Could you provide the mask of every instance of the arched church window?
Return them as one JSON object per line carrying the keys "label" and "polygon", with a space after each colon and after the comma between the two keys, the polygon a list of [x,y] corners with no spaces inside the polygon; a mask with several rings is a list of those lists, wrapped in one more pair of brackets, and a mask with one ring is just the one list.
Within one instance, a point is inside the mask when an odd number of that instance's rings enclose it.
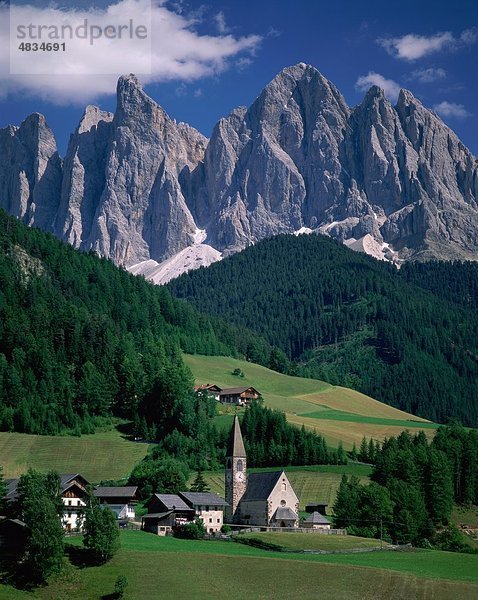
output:
{"label": "arched church window", "polygon": [[282,491],[286,491],[287,489],[287,485],[284,479],[282,482]]}
{"label": "arched church window", "polygon": [[237,471],[243,471],[243,462],[240,458],[237,462]]}

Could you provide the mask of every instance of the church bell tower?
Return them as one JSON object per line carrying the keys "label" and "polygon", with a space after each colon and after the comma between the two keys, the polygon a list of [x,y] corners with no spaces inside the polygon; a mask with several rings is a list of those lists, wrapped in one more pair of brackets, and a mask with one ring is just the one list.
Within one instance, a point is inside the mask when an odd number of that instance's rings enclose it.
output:
{"label": "church bell tower", "polygon": [[226,501],[228,505],[225,510],[225,521],[229,523],[235,523],[240,521],[240,510],[237,509],[240,501],[246,490],[247,485],[246,462],[246,453],[244,445],[238,417],[235,415],[233,425],[230,434],[226,454],[225,479],[225,489]]}

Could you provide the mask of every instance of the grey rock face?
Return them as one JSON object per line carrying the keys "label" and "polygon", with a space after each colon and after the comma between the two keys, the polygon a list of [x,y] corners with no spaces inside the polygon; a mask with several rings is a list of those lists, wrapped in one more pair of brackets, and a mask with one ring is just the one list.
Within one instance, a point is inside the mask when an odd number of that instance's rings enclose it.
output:
{"label": "grey rock face", "polygon": [[[203,157],[207,140],[198,132],[185,124],[178,124],[169,118],[162,108],[147,96],[134,76],[120,78],[117,91],[117,109],[114,117],[96,112],[89,122],[89,132],[94,127],[94,135],[82,145],[86,160],[96,163],[90,169],[83,167],[88,176],[86,183],[92,192],[83,195],[81,206],[87,201],[84,212],[91,221],[81,233],[81,247],[94,250],[120,264],[128,266],[148,259],[163,260],[191,244],[196,227],[185,199],[180,178],[189,179],[189,173]],[[64,188],[65,204],[72,210],[81,194],[67,184]]]}
{"label": "grey rock face", "polygon": [[59,202],[62,177],[62,166],[53,134],[42,115],[32,114],[17,128],[11,126],[0,130],[0,207],[31,225],[49,231],[53,231],[54,221]]}
{"label": "grey rock face", "polygon": [[371,235],[378,243],[393,246],[399,258],[478,258],[477,161],[452,132],[435,114],[424,108],[409,91],[402,90],[397,106],[393,107],[378,87],[372,87],[358,107],[349,110],[339,91],[312,67],[301,64],[283,70],[266,88],[249,110],[241,109],[220,121],[214,132],[206,152],[203,198],[217,201],[206,211],[211,220],[208,226],[211,243],[226,253],[235,251],[263,237],[307,227],[343,240]]}
{"label": "grey rock face", "polygon": [[134,75],[120,78],[117,90],[117,108],[114,115],[89,106],[71,139],[63,167],[51,132],[41,115],[32,115],[18,128],[0,129],[0,205],[26,222],[47,229],[80,249],[92,249],[126,267],[150,259],[161,262],[197,242],[197,229],[207,230],[206,242],[226,255],[268,236],[305,229],[330,235],[355,247],[371,247],[393,259],[478,258],[478,161],[436,115],[422,106],[409,91],[402,90],[394,108],[377,86],[371,88],[360,105],[351,110],[337,89],[314,68],[302,63],[283,70],[263,91],[250,108],[239,108],[218,122],[209,141],[190,126],[173,121],[143,90]]}

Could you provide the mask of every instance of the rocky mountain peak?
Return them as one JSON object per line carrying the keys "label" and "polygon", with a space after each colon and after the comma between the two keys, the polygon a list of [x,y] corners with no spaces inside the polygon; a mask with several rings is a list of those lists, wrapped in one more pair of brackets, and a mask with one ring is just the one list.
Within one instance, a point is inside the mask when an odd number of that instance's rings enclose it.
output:
{"label": "rocky mountain peak", "polygon": [[478,161],[439,118],[407,90],[401,90],[395,108],[377,85],[371,87],[360,104],[351,109],[337,88],[312,65],[300,63],[285,68],[266,86],[249,108],[240,107],[218,122],[209,141],[190,125],[175,122],[143,89],[136,75],[121,76],[117,88],[117,107],[114,115],[88,105],[70,141],[64,163],[59,158],[53,134],[42,115],[33,114],[19,126],[0,130],[0,205],[26,222],[50,230],[78,248],[94,250],[126,267],[150,260],[161,262],[194,247],[188,265],[202,255],[201,243],[212,246],[210,254],[233,253],[265,237],[280,233],[315,232],[326,234],[364,251],[372,247],[376,256],[390,260],[441,258],[478,258]]}

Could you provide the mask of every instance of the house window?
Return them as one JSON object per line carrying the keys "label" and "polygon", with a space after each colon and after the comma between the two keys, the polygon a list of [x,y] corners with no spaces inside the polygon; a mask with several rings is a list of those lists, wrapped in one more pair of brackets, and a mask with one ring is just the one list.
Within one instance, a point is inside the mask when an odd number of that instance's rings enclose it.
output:
{"label": "house window", "polygon": [[70,513],[72,512],[68,513],[68,518],[71,518],[72,517],[72,513]]}
{"label": "house window", "polygon": [[211,519],[210,517],[209,522],[212,523],[213,521],[212,517]]}
{"label": "house window", "polygon": [[217,523],[220,523],[220,518],[218,518],[217,521]]}
{"label": "house window", "polygon": [[72,505],[72,501],[70,499],[68,502],[69,507],[70,506]]}
{"label": "house window", "polygon": [[237,462],[237,471],[241,471],[242,473],[243,469],[243,462],[240,458]]}

